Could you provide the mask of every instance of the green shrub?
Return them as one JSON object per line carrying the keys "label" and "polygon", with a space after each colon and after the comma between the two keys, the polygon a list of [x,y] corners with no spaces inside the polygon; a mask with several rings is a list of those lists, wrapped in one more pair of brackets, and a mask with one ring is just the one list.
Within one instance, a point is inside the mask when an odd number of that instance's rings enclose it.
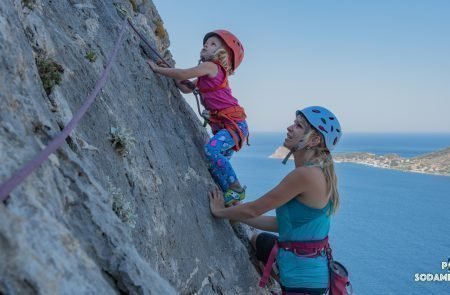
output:
{"label": "green shrub", "polygon": [[89,60],[91,63],[96,61],[96,59],[97,57],[95,52],[93,51],[88,51],[85,56],[85,58]]}
{"label": "green shrub", "polygon": [[136,0],[129,0],[130,3],[134,12],[138,12],[138,8],[137,5]]}
{"label": "green shrub", "polygon": [[35,0],[22,0],[22,6],[25,7],[30,8],[28,9],[32,10],[35,3]]}
{"label": "green shrub", "polygon": [[55,85],[60,85],[64,71],[63,67],[51,59],[46,57],[38,57],[36,60],[38,71],[40,77],[44,88],[48,96],[52,90]]}
{"label": "green shrub", "polygon": [[112,209],[117,216],[118,216],[121,221],[127,224],[131,227],[134,228],[136,224],[137,217],[133,208],[131,204],[125,197],[120,189],[114,186],[108,176],[107,180],[108,190],[111,195],[112,201]]}
{"label": "green shrub", "polygon": [[113,148],[122,156],[124,156],[128,155],[131,148],[135,145],[136,141],[131,132],[129,129],[118,127],[120,128],[117,128],[111,127],[110,132],[110,139],[112,143]]}

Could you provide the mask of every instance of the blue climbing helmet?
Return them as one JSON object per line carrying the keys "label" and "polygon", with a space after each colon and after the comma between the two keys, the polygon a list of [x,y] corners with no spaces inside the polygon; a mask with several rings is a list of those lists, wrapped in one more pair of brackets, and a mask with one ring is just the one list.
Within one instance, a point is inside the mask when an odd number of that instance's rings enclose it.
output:
{"label": "blue climbing helmet", "polygon": [[[325,142],[325,146],[329,151],[333,150],[339,141],[342,135],[340,124],[336,116],[332,112],[327,109],[323,107],[317,106],[312,106],[296,111],[296,116],[301,114],[315,130],[321,134]],[[292,148],[285,157],[281,163],[286,164],[289,158],[293,153],[299,149],[301,141]]]}
{"label": "blue climbing helmet", "polygon": [[336,116],[332,112],[325,108],[320,106],[312,106],[296,111],[296,116],[302,114],[311,126],[315,129],[320,133],[321,133],[325,141],[326,148],[330,151],[333,150],[339,141],[342,135],[340,124]]}

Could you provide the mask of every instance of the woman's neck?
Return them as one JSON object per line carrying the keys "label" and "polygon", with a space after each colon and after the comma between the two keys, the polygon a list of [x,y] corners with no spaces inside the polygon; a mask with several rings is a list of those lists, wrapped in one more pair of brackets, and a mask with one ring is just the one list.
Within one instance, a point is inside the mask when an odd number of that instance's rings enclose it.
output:
{"label": "woman's neck", "polygon": [[297,168],[299,167],[311,165],[311,163],[316,163],[315,159],[314,158],[314,151],[312,150],[301,149],[303,150],[299,150],[293,154],[294,158],[295,166]]}

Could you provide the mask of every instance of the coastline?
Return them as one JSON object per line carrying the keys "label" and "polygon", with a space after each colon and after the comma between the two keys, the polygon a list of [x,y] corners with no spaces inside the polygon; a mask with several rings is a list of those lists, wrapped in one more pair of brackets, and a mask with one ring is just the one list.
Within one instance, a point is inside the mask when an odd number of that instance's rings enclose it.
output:
{"label": "coastline", "polygon": [[349,163],[359,165],[368,166],[370,167],[383,169],[392,170],[404,172],[422,174],[430,175],[445,176],[450,177],[450,174],[438,173],[424,171],[412,170],[408,170],[400,169],[392,167],[387,167],[380,165],[368,163],[361,162],[357,162],[343,161],[334,160],[334,163],[340,164],[341,163]]}
{"label": "coastline", "polygon": [[[446,176],[450,176],[450,148],[412,158],[404,158],[394,154],[383,155],[379,156],[371,153],[358,152],[333,154],[334,163],[350,163],[378,168],[423,174]],[[269,158],[282,159],[287,155],[288,151],[285,147],[281,146],[275,150],[275,152],[269,156]],[[293,155],[288,159],[293,161]]]}

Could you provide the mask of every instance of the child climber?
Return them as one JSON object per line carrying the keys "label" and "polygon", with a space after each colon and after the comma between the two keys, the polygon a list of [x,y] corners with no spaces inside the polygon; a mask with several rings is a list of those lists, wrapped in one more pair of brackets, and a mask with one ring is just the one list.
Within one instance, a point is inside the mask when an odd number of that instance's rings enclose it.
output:
{"label": "child climber", "polygon": [[208,113],[209,122],[214,135],[204,147],[206,156],[210,163],[211,172],[216,181],[224,192],[224,199],[225,205],[230,205],[245,199],[245,187],[242,187],[230,163],[231,157],[234,151],[239,151],[246,139],[248,140],[248,128],[244,109],[238,104],[238,100],[234,97],[228,84],[228,76],[233,74],[242,61],[244,54],[244,48],[236,36],[225,30],[216,30],[206,34],[203,40],[203,47],[200,53],[199,65],[193,68],[181,69],[162,67],[149,60],[148,63],[151,69],[155,72],[174,79],[179,89],[184,93],[189,93],[193,91],[186,83],[185,79],[197,78],[194,82],[202,98],[202,103]]}

